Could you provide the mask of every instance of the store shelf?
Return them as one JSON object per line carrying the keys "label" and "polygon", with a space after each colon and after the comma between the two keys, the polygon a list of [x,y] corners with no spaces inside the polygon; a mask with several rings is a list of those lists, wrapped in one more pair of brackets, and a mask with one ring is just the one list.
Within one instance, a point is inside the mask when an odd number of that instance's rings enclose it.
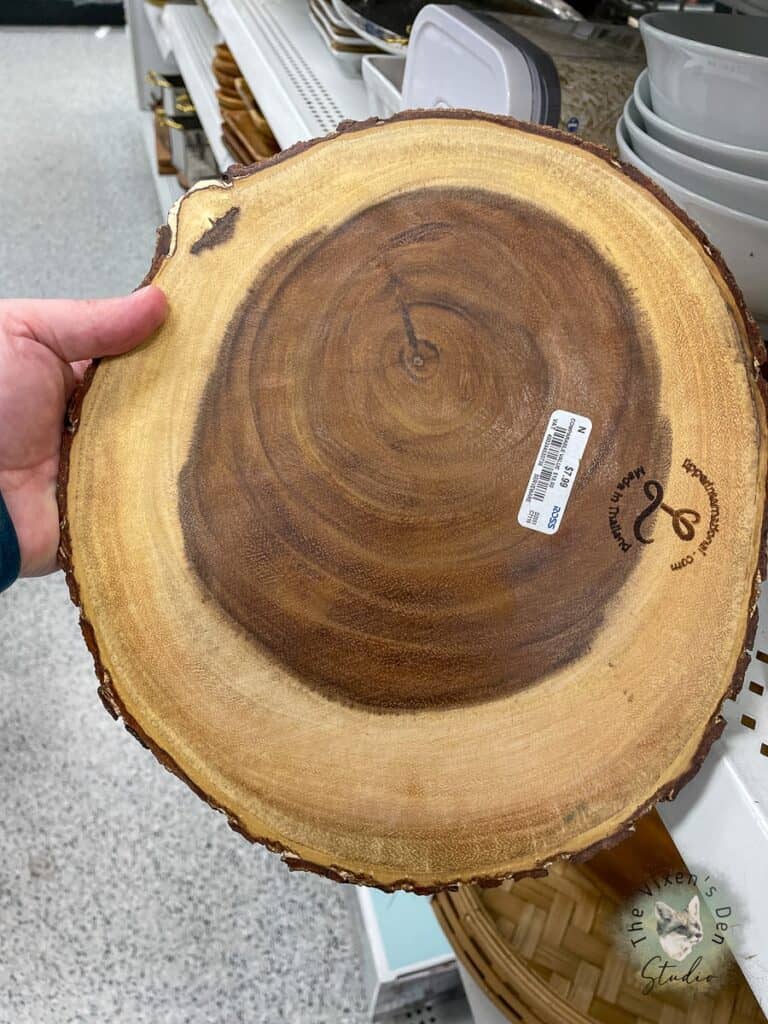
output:
{"label": "store shelf", "polygon": [[175,201],[183,194],[183,190],[174,175],[160,175],[157,171],[157,165],[154,126],[154,115],[150,110],[141,114],[143,136],[151,170],[163,218]]}
{"label": "store shelf", "polygon": [[[153,102],[153,90],[146,75],[150,70],[165,75],[179,73],[172,54],[162,52],[155,27],[159,24],[160,10],[142,0],[124,0],[125,13],[129,29],[136,86],[140,109],[149,110]],[[164,37],[162,42],[163,48],[169,41]]]}
{"label": "store shelf", "polygon": [[[496,1024],[491,1020],[487,1020],[480,1016],[473,1016],[464,994],[460,992],[451,998],[444,1000],[422,1002],[391,1016],[380,1017],[380,1024]],[[502,1024],[509,1024],[505,1020]]]}
{"label": "store shelf", "polygon": [[228,151],[221,139],[221,114],[215,93],[217,85],[211,66],[215,44],[220,41],[220,35],[215,24],[201,7],[179,4],[168,4],[162,10],[162,25],[168,36],[175,59],[221,172],[237,161]]}
{"label": "store shelf", "polygon": [[368,116],[367,96],[362,78],[349,76],[343,72],[310,21],[307,0],[208,0],[208,8],[229,46],[281,147],[285,148],[300,140],[321,136],[335,129],[341,120],[360,119]]}
{"label": "store shelf", "polygon": [[458,962],[458,969],[468,1004],[469,1012],[468,1019],[475,1024],[508,1024],[508,1018],[504,1017],[462,964]]}
{"label": "store shelf", "polygon": [[768,1015],[768,652],[768,584],[759,603],[760,621],[752,660],[747,670],[743,691],[735,702],[726,701],[722,713],[728,724],[721,740],[714,745],[699,775],[670,803],[661,803],[658,809],[690,871],[708,874],[719,890],[711,900],[706,897],[707,888],[699,889],[713,911],[726,898],[733,907],[732,921],[726,937],[737,960],[763,1009]]}
{"label": "store shelf", "polygon": [[165,28],[163,21],[163,8],[150,3],[144,2],[144,14],[157,44],[158,49],[160,53],[165,60],[171,60],[172,50],[171,40]]}

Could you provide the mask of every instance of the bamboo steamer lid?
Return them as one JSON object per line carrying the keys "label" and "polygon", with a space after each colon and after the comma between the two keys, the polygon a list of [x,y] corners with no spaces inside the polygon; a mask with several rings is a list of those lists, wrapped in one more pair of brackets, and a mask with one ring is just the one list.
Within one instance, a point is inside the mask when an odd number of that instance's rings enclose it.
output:
{"label": "bamboo steamer lid", "polygon": [[[740,1024],[765,1024],[766,1019],[726,945],[716,960],[719,977],[710,987],[696,980],[706,976],[713,962],[703,945],[697,944],[684,962],[669,961],[664,977],[681,976],[691,967],[692,983],[654,984],[648,992],[650,978],[658,977],[657,964],[649,964],[643,976],[644,958],[632,957],[631,935],[617,931],[617,913],[639,887],[653,886],[652,878],[670,873],[685,876],[688,872],[655,812],[640,821],[636,832],[618,846],[584,864],[557,863],[546,877],[530,878],[492,888],[468,886],[436,896],[432,906],[460,962],[503,1015],[520,1024]],[[701,949],[705,953],[698,971],[692,965]]]}
{"label": "bamboo steamer lid", "polygon": [[[698,230],[655,186],[599,149],[557,132],[467,112],[441,111],[360,124],[191,190],[172,210],[149,275],[170,297],[169,319],[148,344],[94,367],[73,406],[61,462],[62,559],[109,709],[239,830],[300,866],[340,879],[430,892],[453,882],[519,876],[615,840],[646,809],[690,778],[721,729],[720,702],[742,682],[762,555],[766,462],[761,342],[726,266]],[[545,490],[549,513],[532,529]],[[588,420],[588,440],[572,433]]]}

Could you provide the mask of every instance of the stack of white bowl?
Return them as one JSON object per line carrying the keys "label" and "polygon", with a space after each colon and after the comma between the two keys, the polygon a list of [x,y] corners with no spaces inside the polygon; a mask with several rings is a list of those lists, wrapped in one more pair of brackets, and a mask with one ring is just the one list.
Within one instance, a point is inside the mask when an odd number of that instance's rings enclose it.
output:
{"label": "stack of white bowl", "polygon": [[654,13],[640,21],[649,67],[641,73],[617,126],[618,154],[657,182],[701,227],[721,252],[737,280],[753,315],[768,328],[768,17],[712,14]]}

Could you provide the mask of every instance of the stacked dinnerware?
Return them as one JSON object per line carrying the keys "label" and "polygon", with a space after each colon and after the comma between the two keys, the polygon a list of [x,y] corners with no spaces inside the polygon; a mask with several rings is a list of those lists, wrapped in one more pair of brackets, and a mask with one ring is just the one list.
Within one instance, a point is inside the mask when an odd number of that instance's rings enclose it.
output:
{"label": "stacked dinnerware", "polygon": [[626,103],[616,131],[619,155],[658,183],[701,227],[721,252],[735,276],[755,317],[768,329],[768,18],[759,16],[676,13],[654,13],[640,21],[648,62]]}
{"label": "stacked dinnerware", "polygon": [[341,19],[330,0],[309,0],[309,11],[310,19],[342,71],[353,77],[360,75],[362,58],[367,54],[375,54],[379,52],[378,48],[358,34],[356,30]]}

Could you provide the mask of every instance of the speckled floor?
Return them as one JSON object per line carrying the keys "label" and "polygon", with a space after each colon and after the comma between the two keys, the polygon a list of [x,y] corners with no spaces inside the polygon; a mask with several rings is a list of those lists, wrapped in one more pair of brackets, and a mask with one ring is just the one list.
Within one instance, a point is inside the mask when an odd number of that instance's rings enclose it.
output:
{"label": "speckled floor", "polygon": [[[237,1024],[361,1024],[363,995],[340,887],[309,875],[291,875],[277,859],[248,844],[161,767],[100,707],[90,661],[61,577],[19,583],[0,600],[0,1024]],[[100,40],[90,30],[0,31],[0,296],[106,295],[132,289],[144,275],[154,246],[154,231],[160,217],[140,136],[127,41],[117,30]]]}

